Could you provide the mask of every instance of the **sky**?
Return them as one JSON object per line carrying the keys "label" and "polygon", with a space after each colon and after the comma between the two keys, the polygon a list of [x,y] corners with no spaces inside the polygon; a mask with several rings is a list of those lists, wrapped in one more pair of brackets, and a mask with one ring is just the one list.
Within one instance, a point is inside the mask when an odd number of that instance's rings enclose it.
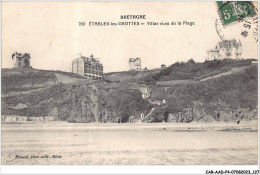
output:
{"label": "sky", "polygon": [[[12,67],[12,59],[11,55],[15,52],[30,53],[31,57],[31,66],[36,69],[57,70],[70,72],[72,68],[72,63],[73,59],[77,58],[79,53],[85,56],[92,54],[102,62],[105,72],[125,71],[129,69],[128,59],[139,57],[142,61],[142,68],[147,67],[148,69],[157,68],[162,64],[168,66],[178,61],[186,61],[192,58],[197,62],[203,62],[207,56],[207,50],[214,48],[221,39],[217,33],[217,29],[227,39],[236,39],[241,41],[242,45],[242,58],[257,58],[257,42],[254,41],[252,31],[254,26],[252,26],[247,37],[240,36],[243,29],[243,23],[236,23],[229,26],[223,27],[219,16],[217,10],[216,2],[2,2],[2,67],[7,68]],[[98,22],[144,22],[146,25],[128,26],[89,26],[89,21]],[[146,22],[162,22],[181,21],[195,22],[195,25],[148,26]],[[146,19],[120,19],[120,15],[146,15]],[[79,22],[85,22],[85,26],[79,26]]]}

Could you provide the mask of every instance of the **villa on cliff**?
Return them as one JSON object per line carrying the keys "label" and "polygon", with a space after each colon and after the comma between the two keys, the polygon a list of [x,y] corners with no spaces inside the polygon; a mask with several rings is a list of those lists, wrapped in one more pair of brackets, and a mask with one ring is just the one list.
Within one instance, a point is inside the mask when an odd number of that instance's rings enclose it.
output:
{"label": "villa on cliff", "polygon": [[75,59],[72,63],[72,72],[80,75],[88,77],[92,79],[101,79],[103,76],[103,66],[100,62],[98,58],[94,58],[93,54],[92,56],[91,54],[90,57],[80,56],[80,57]]}
{"label": "villa on cliff", "polygon": [[129,58],[129,70],[137,70],[137,71],[141,70],[141,59],[139,58]]}
{"label": "villa on cliff", "polygon": [[31,58],[29,53],[20,53],[16,52],[12,54],[13,68],[30,68],[30,58]]}
{"label": "villa on cliff", "polygon": [[230,59],[237,59],[241,58],[242,50],[242,46],[240,41],[238,42],[234,39],[232,40],[224,40],[218,43],[215,48],[207,51],[208,56],[206,60],[223,59],[229,58]]}

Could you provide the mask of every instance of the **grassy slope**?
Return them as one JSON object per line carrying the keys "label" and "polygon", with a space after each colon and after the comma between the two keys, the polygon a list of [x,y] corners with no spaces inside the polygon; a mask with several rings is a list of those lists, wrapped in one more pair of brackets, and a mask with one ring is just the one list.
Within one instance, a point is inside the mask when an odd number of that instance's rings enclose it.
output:
{"label": "grassy slope", "polygon": [[150,75],[155,75],[155,74],[160,72],[160,69],[153,69],[155,70],[139,71],[129,71],[119,72],[115,72],[104,74],[104,79],[108,82],[122,82],[135,83],[140,81],[141,79]]}
{"label": "grassy slope", "polygon": [[163,81],[182,80],[200,80],[204,78],[212,76],[229,71],[233,68],[236,67],[246,66],[251,65],[251,60],[240,60],[226,59],[224,60],[220,60],[206,61],[202,63],[196,63],[192,60],[190,60],[186,63],[182,62],[178,62],[172,65],[165,69],[157,69],[145,71],[133,71],[115,72],[104,74],[104,79],[108,82],[123,82],[143,84],[153,85],[157,82]]}
{"label": "grassy slope", "polygon": [[79,78],[83,79],[85,78],[81,76],[73,73],[58,71],[39,70],[35,69],[2,69],[2,94],[5,94],[12,91],[26,91],[39,88],[48,87],[53,85],[58,84],[58,82],[54,73],[59,73],[68,76],[72,78]]}
{"label": "grassy slope", "polygon": [[232,68],[237,67],[251,65],[251,60],[236,60],[226,59],[224,60],[220,60],[206,61],[203,63],[196,63],[192,60],[190,60],[186,63],[180,63],[178,62],[161,71],[160,72],[153,75],[147,75],[147,76],[143,78],[139,81],[147,84],[155,84],[155,82],[160,81],[181,80],[200,80],[204,78],[216,75],[225,72],[230,71]]}
{"label": "grassy slope", "polygon": [[25,91],[37,88],[40,88],[45,87],[49,85],[53,85],[57,83],[57,82],[56,78],[54,74],[50,72],[41,71],[33,69],[2,69],[2,82],[1,80],[2,86],[2,92],[0,93],[4,94],[7,93],[11,91]]}

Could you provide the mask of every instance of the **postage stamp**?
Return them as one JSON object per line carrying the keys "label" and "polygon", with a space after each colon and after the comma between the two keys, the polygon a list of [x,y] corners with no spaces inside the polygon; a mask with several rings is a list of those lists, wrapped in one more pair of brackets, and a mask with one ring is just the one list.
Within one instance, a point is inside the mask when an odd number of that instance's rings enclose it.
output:
{"label": "postage stamp", "polygon": [[228,25],[235,22],[240,21],[246,18],[255,16],[256,15],[256,11],[254,6],[251,1],[217,1],[217,3],[219,15],[221,19],[224,26]]}
{"label": "postage stamp", "polygon": [[[219,18],[216,19],[215,26],[217,33],[219,36],[221,40],[230,40],[234,39],[241,40],[243,43],[243,40],[252,40],[258,43],[258,6],[257,2],[253,1],[254,2],[248,2],[243,1],[242,3],[246,4],[241,6],[235,3],[239,3],[240,2],[231,2],[227,3],[223,2],[217,2],[217,5],[219,9]],[[248,6],[248,9],[254,9],[250,11],[250,10],[246,11],[244,7],[244,12],[240,9],[243,9],[242,6],[245,7]],[[225,11],[229,7],[233,9],[234,10],[229,10],[230,14]],[[223,12],[223,17],[221,16],[221,12]],[[222,3],[222,7],[220,7],[221,5]]]}

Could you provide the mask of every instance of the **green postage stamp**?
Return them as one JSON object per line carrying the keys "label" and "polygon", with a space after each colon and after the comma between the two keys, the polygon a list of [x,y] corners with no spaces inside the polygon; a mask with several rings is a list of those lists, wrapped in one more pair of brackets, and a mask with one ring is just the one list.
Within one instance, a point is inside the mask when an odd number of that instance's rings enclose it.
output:
{"label": "green postage stamp", "polygon": [[248,17],[252,17],[256,15],[256,11],[254,6],[251,1],[217,1],[217,4],[220,17],[224,26],[225,26],[234,22],[243,20],[243,19]]}

